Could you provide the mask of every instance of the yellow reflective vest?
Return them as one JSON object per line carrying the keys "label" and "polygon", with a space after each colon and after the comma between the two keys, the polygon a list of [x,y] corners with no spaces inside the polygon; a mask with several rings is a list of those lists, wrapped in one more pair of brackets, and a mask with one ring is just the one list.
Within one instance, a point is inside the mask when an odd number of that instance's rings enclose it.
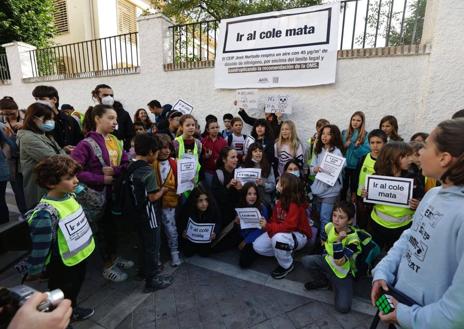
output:
{"label": "yellow reflective vest", "polygon": [[367,175],[373,175],[375,171],[374,168],[376,161],[376,160],[371,157],[370,153],[368,154],[367,154],[362,165],[361,170],[359,176],[357,194],[360,198],[361,197],[363,188],[365,188],[365,183]]}

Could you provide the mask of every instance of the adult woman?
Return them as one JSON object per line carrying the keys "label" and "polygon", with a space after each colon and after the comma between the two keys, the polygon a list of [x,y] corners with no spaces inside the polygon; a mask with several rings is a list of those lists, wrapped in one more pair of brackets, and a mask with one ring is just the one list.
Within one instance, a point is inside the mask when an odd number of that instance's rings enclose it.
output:
{"label": "adult woman", "polygon": [[18,131],[17,136],[17,142],[20,152],[20,164],[19,169],[23,176],[23,183],[24,193],[26,200],[26,207],[31,210],[40,200],[46,190],[38,186],[33,169],[40,161],[50,156],[58,154],[65,154],[65,152],[52,137],[50,133],[55,127],[54,115],[50,107],[44,104],[36,102],[30,105],[27,110],[23,125],[23,129]]}
{"label": "adult woman", "polygon": [[135,112],[134,118],[134,122],[142,122],[144,125],[146,132],[150,134],[151,133],[152,133],[153,124],[148,115],[145,109],[141,108]]}
{"label": "adult woman", "polygon": [[410,307],[405,302],[392,299],[395,309],[389,314],[380,313],[380,318],[387,323],[394,323],[406,328],[464,328],[464,306],[462,302],[463,290],[464,245],[464,144],[460,141],[464,140],[464,119],[456,119],[442,122],[435,128],[427,139],[426,146],[420,151],[420,161],[424,175],[442,181],[442,186],[430,190],[422,200],[414,215],[412,227],[404,232],[385,258],[375,267],[371,297],[373,303],[381,296],[382,289],[388,292],[388,283],[414,301]]}

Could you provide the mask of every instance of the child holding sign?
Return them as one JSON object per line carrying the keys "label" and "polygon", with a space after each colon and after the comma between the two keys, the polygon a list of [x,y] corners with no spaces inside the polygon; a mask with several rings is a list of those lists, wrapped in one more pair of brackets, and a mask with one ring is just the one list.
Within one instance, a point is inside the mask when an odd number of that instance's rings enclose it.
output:
{"label": "child holding sign", "polygon": [[[238,208],[253,208],[257,210],[261,216],[259,219],[269,220],[269,211],[265,204],[262,204],[256,184],[249,182],[242,187],[241,194],[241,198],[238,204]],[[239,260],[240,267],[244,268],[249,267],[254,259],[255,254],[252,243],[264,232],[259,226],[255,228],[250,228],[244,229],[242,228],[240,232],[243,239],[239,246],[240,251],[240,262]],[[240,224],[240,219],[238,215],[236,219],[237,224]]]}
{"label": "child holding sign", "polygon": [[216,170],[216,163],[219,158],[220,151],[227,146],[227,142],[219,133],[219,125],[217,121],[206,121],[205,131],[207,135],[201,139],[203,151],[201,158],[203,165],[206,186],[211,187],[213,178]]}
{"label": "child holding sign", "polygon": [[285,173],[281,176],[277,186],[277,191],[281,194],[275,206],[269,223],[265,220],[260,221],[261,228],[266,231],[253,242],[253,247],[256,253],[265,256],[275,256],[279,265],[270,275],[276,279],[282,279],[294,269],[293,252],[303,248],[311,237],[312,233],[306,211],[307,205],[304,195],[297,177],[291,174]]}
{"label": "child holding sign", "polygon": [[[326,239],[323,227],[330,221],[334,204],[338,198],[342,187],[342,173],[341,171],[338,178],[333,187],[317,179],[314,182],[311,186],[311,190],[314,197],[314,205],[320,216],[320,226],[321,238]],[[330,153],[343,158],[342,149],[343,151],[342,139],[340,131],[336,125],[327,125],[321,129],[321,135],[316,144],[315,151],[315,155],[311,161],[310,170],[310,174],[316,174],[321,171],[321,166],[326,153]]]}
{"label": "child holding sign", "polygon": [[[181,208],[179,216],[179,226],[182,233],[182,249],[185,256],[188,257],[198,254],[202,256],[206,256],[210,254],[211,250],[211,242],[216,239],[221,229],[220,216],[216,203],[208,191],[200,184],[192,190],[187,201],[186,207]],[[187,232],[189,221],[198,224],[214,224],[214,229],[211,233],[209,240],[195,242],[188,238]]]}
{"label": "child holding sign", "polygon": [[[413,197],[409,202],[409,208],[400,207],[395,205],[375,204],[371,213],[372,223],[372,235],[374,240],[378,243],[380,247],[388,250],[399,237],[403,231],[410,227],[413,215],[424,193],[424,189],[419,184],[420,178],[418,174],[412,174],[408,171],[410,167],[413,150],[406,142],[390,142],[383,147],[375,164],[374,169],[376,175],[409,178],[414,178],[414,184]],[[368,191],[364,191],[363,196],[367,195]]]}
{"label": "child holding sign", "polygon": [[353,287],[353,280],[356,269],[355,261],[357,254],[361,251],[360,240],[356,232],[355,228],[351,226],[355,213],[355,209],[354,205],[345,201],[339,201],[334,207],[332,218],[332,222],[328,223],[324,229],[328,240],[323,241],[324,247],[324,251],[323,255],[312,255],[304,256],[301,261],[304,267],[311,271],[312,280],[305,284],[305,289],[310,290],[327,287],[330,283],[334,291],[335,309],[342,313],[346,313],[350,311],[352,302]]}

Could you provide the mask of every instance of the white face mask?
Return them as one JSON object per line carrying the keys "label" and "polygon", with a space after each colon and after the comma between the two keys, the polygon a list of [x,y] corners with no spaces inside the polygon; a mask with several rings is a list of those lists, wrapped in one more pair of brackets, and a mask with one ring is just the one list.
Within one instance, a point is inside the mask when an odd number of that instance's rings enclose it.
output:
{"label": "white face mask", "polygon": [[114,98],[111,96],[106,96],[101,99],[101,104],[111,106],[113,106],[114,102]]}

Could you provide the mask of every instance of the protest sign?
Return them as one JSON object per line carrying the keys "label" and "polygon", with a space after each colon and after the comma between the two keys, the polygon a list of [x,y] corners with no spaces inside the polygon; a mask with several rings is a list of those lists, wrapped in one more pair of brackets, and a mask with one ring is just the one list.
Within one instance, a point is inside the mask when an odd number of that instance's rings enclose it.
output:
{"label": "protest sign", "polygon": [[335,83],[336,73],[340,4],[333,3],[324,5],[258,14],[221,20],[215,58],[215,88],[264,88],[308,86]]}
{"label": "protest sign", "polygon": [[192,242],[197,243],[210,243],[212,239],[211,236],[213,232],[215,225],[214,223],[198,223],[194,222],[191,218],[189,218],[186,231],[186,235],[188,239]]}
{"label": "protest sign", "polygon": [[282,113],[291,114],[292,112],[292,105],[293,107],[292,100],[290,96],[291,95],[271,95],[266,97],[265,106],[265,113]]}
{"label": "protest sign", "polygon": [[413,196],[414,179],[410,178],[393,177],[389,176],[367,175],[366,180],[365,187],[367,191],[367,195],[364,199],[364,202],[370,203],[390,205],[407,208],[409,208],[409,201]]}
{"label": "protest sign", "polygon": [[257,89],[241,89],[243,90],[238,90],[236,91],[236,95],[237,107],[242,109],[249,110],[257,109],[258,107],[258,100]]}
{"label": "protest sign", "polygon": [[79,212],[70,215],[59,221],[59,226],[62,233],[68,246],[69,251],[73,252],[80,248],[85,243],[92,239],[92,231],[83,210],[82,211],[82,207]]}
{"label": "protest sign", "polygon": [[243,184],[247,183],[248,182],[252,182],[256,183],[257,179],[261,178],[261,168],[236,168],[234,174],[234,179],[238,180]]}
{"label": "protest sign", "polygon": [[340,156],[327,152],[326,152],[323,158],[321,165],[320,164],[321,171],[316,174],[315,178],[333,187],[337,181],[342,170],[344,166],[346,160],[344,157]]}
{"label": "protest sign", "polygon": [[235,209],[238,216],[240,220],[240,228],[243,229],[256,228],[260,228],[259,222],[262,217],[262,216],[257,208],[249,207],[245,208],[237,208]]}
{"label": "protest sign", "polygon": [[196,159],[191,157],[184,157],[186,158],[177,160],[177,179],[178,183],[177,190],[177,194],[181,194],[194,188],[194,181],[196,174]]}
{"label": "protest sign", "polygon": [[193,110],[193,106],[184,101],[180,99],[175,103],[175,104],[172,109],[180,112],[184,114],[191,114],[191,113]]}

